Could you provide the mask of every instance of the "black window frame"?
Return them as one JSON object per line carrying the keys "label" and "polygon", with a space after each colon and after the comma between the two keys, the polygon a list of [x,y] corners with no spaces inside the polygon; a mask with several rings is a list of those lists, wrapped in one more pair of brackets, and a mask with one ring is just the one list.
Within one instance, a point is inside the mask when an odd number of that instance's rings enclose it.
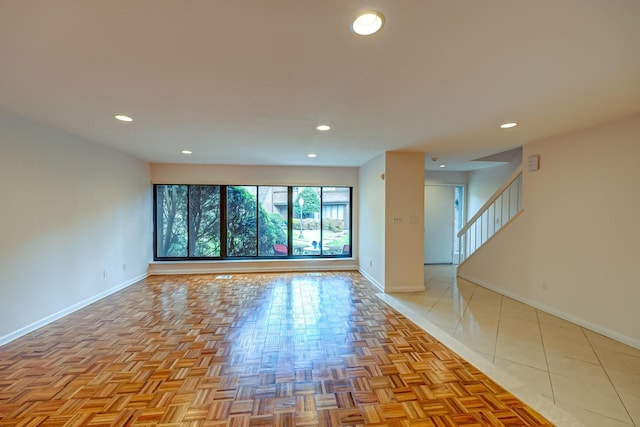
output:
{"label": "black window frame", "polygon": [[[263,260],[320,259],[339,259],[352,257],[353,239],[353,187],[349,186],[329,185],[272,185],[245,184],[231,185],[209,184],[157,184],[153,183],[153,255],[154,261],[212,261]],[[239,187],[255,186],[257,191],[256,202],[257,206],[256,219],[256,235],[259,242],[259,202],[258,197],[260,187],[287,187],[287,255],[261,255],[257,246],[255,256],[227,256],[227,187]],[[293,220],[295,213],[293,191],[294,187],[302,188],[311,187],[320,189],[320,233],[322,237],[324,231],[322,214],[323,210],[322,198],[325,188],[341,188],[349,190],[348,220],[349,231],[348,251],[335,254],[320,254],[293,254]],[[219,187],[219,204],[218,209],[220,217],[220,255],[215,257],[199,256],[190,256],[188,249],[191,236],[190,229],[191,186],[203,186]],[[158,256],[158,186],[168,186],[174,185],[187,186],[186,214],[187,224],[187,256]]]}

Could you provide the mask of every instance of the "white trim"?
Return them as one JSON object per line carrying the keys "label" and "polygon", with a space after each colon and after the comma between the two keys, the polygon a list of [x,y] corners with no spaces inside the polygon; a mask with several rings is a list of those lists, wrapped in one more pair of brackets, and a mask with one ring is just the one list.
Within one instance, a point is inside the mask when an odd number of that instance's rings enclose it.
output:
{"label": "white trim", "polygon": [[386,289],[385,292],[414,292],[420,292],[425,291],[425,289],[424,285],[422,286],[413,286],[399,287],[395,287],[392,289]]}
{"label": "white trim", "polygon": [[167,268],[155,269],[149,274],[154,275],[179,275],[198,274],[231,273],[254,273],[269,272],[273,273],[282,272],[304,272],[327,271],[354,271],[358,269],[356,265],[328,266],[310,266],[291,266],[253,267],[225,267],[213,268],[209,267],[205,268],[195,268],[175,269]]}
{"label": "white trim", "polygon": [[277,260],[269,259],[251,259],[226,261],[154,261],[149,264],[149,275],[201,274],[232,273],[288,272],[323,271],[343,271],[358,270],[358,265],[356,259],[352,258],[292,259]]}
{"label": "white trim", "polygon": [[144,273],[116,286],[77,303],[64,309],[43,318],[4,336],[0,337],[0,346],[1,346],[44,326],[93,303],[148,277],[148,273]]}
{"label": "white trim", "polygon": [[[484,213],[502,194],[504,192],[515,182],[518,177],[523,172],[522,163],[512,172],[512,173],[509,177],[493,194],[485,203],[476,213],[473,217],[468,220],[460,231],[458,232],[456,237],[460,237],[466,233],[477,219],[479,219]],[[507,224],[503,223],[501,228]],[[523,209],[524,207],[523,203],[522,205]],[[522,193],[522,190],[519,191]]]}
{"label": "white trim", "polygon": [[325,258],[315,259],[309,258],[274,260],[268,259],[233,260],[215,261],[156,261],[149,263],[149,275],[198,274],[239,273],[277,273],[291,271],[297,272],[302,271],[349,271],[358,269],[357,259],[353,258]]}
{"label": "white trim", "polygon": [[381,291],[384,292],[384,285],[380,283],[370,275],[360,268],[358,268],[358,272],[364,277],[377,288]]}
{"label": "white trim", "polygon": [[538,302],[518,295],[514,293],[504,290],[484,281],[476,279],[470,276],[462,274],[457,274],[457,276],[463,279],[474,283],[508,297],[565,320],[610,338],[640,350],[640,341],[590,322],[583,319]]}
{"label": "white trim", "polygon": [[384,293],[389,292],[419,292],[425,290],[424,286],[420,287],[421,286],[412,286],[395,288],[386,290],[384,285],[380,283],[376,280],[370,275],[360,268],[358,268],[358,272],[363,276],[377,288]]}

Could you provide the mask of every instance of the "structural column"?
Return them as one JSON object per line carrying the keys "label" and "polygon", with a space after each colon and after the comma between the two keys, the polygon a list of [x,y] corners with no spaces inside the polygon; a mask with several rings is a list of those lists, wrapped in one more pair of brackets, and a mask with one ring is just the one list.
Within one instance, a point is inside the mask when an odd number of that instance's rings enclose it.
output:
{"label": "structural column", "polygon": [[424,290],[424,174],[425,166],[424,153],[418,152],[386,152],[385,158],[385,269],[384,292],[407,292]]}

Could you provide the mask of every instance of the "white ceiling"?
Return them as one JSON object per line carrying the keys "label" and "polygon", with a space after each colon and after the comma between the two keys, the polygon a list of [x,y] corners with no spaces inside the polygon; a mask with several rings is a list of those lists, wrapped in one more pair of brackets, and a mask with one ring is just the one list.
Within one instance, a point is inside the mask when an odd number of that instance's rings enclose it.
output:
{"label": "white ceiling", "polygon": [[[448,164],[448,171],[473,168],[469,160],[520,146],[529,141],[570,131],[640,111],[640,1],[636,0],[401,0],[321,0],[120,0],[98,1],[74,0],[0,0],[0,111],[58,128],[93,142],[106,144],[151,162],[359,166],[386,150],[419,150]],[[377,9],[387,17],[382,32],[370,37],[355,36],[349,29],[349,22],[360,10]],[[136,120],[129,124],[114,121],[113,114],[129,114]],[[521,125],[508,131],[497,128],[500,122],[516,120]],[[332,130],[323,134],[314,129],[320,123],[332,124]],[[185,147],[195,153],[188,157],[179,153]],[[317,152],[317,159],[307,159],[308,152]],[[428,168],[437,168],[437,162],[427,161]]]}

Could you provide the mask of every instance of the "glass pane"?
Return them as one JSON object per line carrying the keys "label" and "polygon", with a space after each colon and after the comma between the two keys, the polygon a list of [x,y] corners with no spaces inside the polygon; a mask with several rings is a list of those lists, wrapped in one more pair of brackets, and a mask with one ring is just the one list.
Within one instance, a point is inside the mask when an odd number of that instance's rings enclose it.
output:
{"label": "glass pane", "polygon": [[464,200],[464,186],[455,186],[454,191],[454,222],[455,226],[454,247],[454,262],[458,262],[460,255],[461,247],[460,249],[461,239],[457,238],[457,233],[459,233],[463,226],[463,218],[464,208],[463,204]]}
{"label": "glass pane", "polygon": [[253,186],[229,186],[227,189],[227,255],[231,257],[238,256],[257,256],[257,187]]}
{"label": "glass pane", "polygon": [[292,207],[293,213],[292,225],[293,241],[293,254],[298,255],[321,255],[322,249],[322,231],[320,225],[320,187],[293,187],[293,200],[294,206]]}
{"label": "glass pane", "polygon": [[156,235],[157,257],[187,257],[187,185],[156,185],[156,210],[157,214],[156,221]]}
{"label": "glass pane", "polygon": [[322,255],[340,255],[351,256],[350,216],[350,189],[343,187],[323,187],[322,192]]}
{"label": "glass pane", "polygon": [[189,256],[198,257],[220,257],[220,186],[193,185],[189,187],[189,202],[190,200],[189,219]]}
{"label": "glass pane", "polygon": [[258,253],[259,256],[288,256],[287,224],[288,212],[288,187],[280,187],[260,186],[258,189],[258,200],[259,204],[258,215],[258,238],[259,242]]}

